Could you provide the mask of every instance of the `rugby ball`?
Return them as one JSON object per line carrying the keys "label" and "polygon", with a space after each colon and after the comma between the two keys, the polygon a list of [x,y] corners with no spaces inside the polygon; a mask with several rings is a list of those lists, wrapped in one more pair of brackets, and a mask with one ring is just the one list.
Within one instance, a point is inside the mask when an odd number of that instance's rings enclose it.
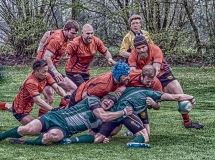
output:
{"label": "rugby ball", "polygon": [[180,114],[185,114],[189,113],[192,109],[193,108],[193,104],[189,101],[180,101],[182,102],[178,102],[178,112],[182,113]]}

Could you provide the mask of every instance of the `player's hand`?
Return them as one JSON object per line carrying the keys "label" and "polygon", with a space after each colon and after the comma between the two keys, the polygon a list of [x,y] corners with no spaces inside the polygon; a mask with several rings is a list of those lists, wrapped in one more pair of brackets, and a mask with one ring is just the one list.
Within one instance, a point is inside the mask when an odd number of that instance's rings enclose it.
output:
{"label": "player's hand", "polygon": [[152,107],[156,105],[156,102],[150,97],[146,97],[146,103],[148,106],[152,106]]}
{"label": "player's hand", "polygon": [[104,138],[103,143],[109,143],[110,139],[105,137],[105,140]]}
{"label": "player's hand", "polygon": [[124,115],[128,116],[131,115],[132,115],[133,111],[132,107],[128,107],[127,105],[127,107],[123,109]]}
{"label": "player's hand", "polygon": [[108,61],[109,65],[115,65],[116,64],[116,60],[115,62],[112,58],[109,58]]}
{"label": "player's hand", "polygon": [[61,81],[65,81],[64,80],[63,76],[59,73],[57,73],[55,74],[55,78],[57,82],[57,83]]}

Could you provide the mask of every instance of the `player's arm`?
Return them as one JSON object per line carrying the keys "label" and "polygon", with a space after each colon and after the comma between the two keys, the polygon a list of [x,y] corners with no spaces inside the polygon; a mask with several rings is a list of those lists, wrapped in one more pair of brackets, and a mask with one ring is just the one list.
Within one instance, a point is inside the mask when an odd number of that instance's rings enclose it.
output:
{"label": "player's arm", "polygon": [[108,122],[116,119],[120,117],[125,115],[127,116],[132,114],[133,112],[132,108],[131,107],[127,107],[123,109],[124,110],[114,112],[106,111],[103,110],[103,108],[97,108],[93,110],[93,112],[95,115],[97,117],[103,121],[101,122]]}
{"label": "player's arm", "polygon": [[105,53],[105,57],[110,65],[112,65],[116,64],[116,61],[113,60],[112,57],[111,53],[107,50]]}
{"label": "player's arm", "polygon": [[48,104],[42,99],[41,98],[39,95],[34,97],[33,98],[34,102],[39,106],[44,109],[50,111],[54,108]]}
{"label": "player's arm", "polygon": [[58,82],[63,81],[64,80],[62,76],[57,70],[54,65],[52,61],[52,58],[51,58],[53,54],[51,51],[47,50],[46,50],[44,55],[44,59],[47,61],[49,70],[51,70],[54,74],[57,81]]}
{"label": "player's arm", "polygon": [[40,41],[37,51],[38,52],[39,52],[43,45],[50,35],[51,31],[47,31],[43,36],[41,40]]}
{"label": "player's arm", "polygon": [[185,94],[171,94],[165,93],[161,96],[161,100],[166,101],[183,101],[187,100],[191,102],[191,103],[195,103],[195,98],[193,96]]}
{"label": "player's arm", "polygon": [[146,103],[149,109],[153,108],[155,110],[159,110],[161,105],[161,103],[159,102],[155,102],[151,97],[147,97],[146,99]]}
{"label": "player's arm", "polygon": [[51,86],[57,93],[57,94],[63,97],[67,95],[66,94],[64,90],[56,83],[55,83]]}
{"label": "player's arm", "polygon": [[161,65],[160,63],[153,63],[154,68],[155,66],[156,72],[156,76],[159,74]]}

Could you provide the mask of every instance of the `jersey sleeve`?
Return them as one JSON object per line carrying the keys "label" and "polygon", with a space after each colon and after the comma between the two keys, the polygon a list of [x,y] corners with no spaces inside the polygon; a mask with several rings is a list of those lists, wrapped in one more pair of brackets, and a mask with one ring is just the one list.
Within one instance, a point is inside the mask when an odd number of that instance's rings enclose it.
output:
{"label": "jersey sleeve", "polygon": [[50,74],[48,73],[46,78],[47,82],[47,84],[51,86],[52,85],[55,83],[56,83],[56,82]]}
{"label": "jersey sleeve", "polygon": [[153,91],[153,93],[151,97],[155,102],[161,102],[161,97],[164,93],[165,92]]}
{"label": "jersey sleeve", "polygon": [[71,41],[70,42],[67,46],[66,51],[67,55],[68,54],[72,57],[75,53],[77,49],[77,47],[75,43]]}
{"label": "jersey sleeve", "polygon": [[107,50],[103,42],[99,39],[96,40],[96,41],[98,49],[98,50],[101,54],[105,54]]}
{"label": "jersey sleeve", "polygon": [[132,49],[131,53],[128,59],[128,63],[130,67],[137,67],[137,55],[135,51],[135,49]]}
{"label": "jersey sleeve", "polygon": [[47,44],[46,49],[53,53],[53,54],[57,52],[57,50],[59,50],[61,48],[60,43],[55,39],[51,39],[53,40],[49,40],[51,41]]}
{"label": "jersey sleeve", "polygon": [[120,49],[119,53],[122,54],[120,53],[127,52],[129,50],[130,46],[130,41],[128,36],[126,35],[123,39]]}
{"label": "jersey sleeve", "polygon": [[94,96],[88,96],[87,98],[89,107],[93,112],[94,109],[101,108],[101,102],[99,98]]}
{"label": "jersey sleeve", "polygon": [[33,80],[29,80],[25,83],[25,87],[28,92],[32,98],[33,97],[37,96],[41,93],[39,93],[37,82],[36,84]]}
{"label": "jersey sleeve", "polygon": [[153,52],[153,63],[160,63],[161,64],[163,60],[163,54],[161,50],[158,46],[155,46],[153,49],[152,54]]}

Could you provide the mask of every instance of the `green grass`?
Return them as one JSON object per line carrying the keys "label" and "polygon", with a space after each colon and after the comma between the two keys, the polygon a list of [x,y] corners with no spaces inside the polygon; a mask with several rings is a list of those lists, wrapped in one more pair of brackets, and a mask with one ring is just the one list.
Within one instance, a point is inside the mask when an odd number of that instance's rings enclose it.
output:
{"label": "green grass", "polygon": [[[127,149],[126,144],[131,138],[121,136],[126,130],[125,128],[116,136],[112,138],[111,142],[107,144],[78,144],[59,146],[38,146],[16,145],[12,145],[6,140],[0,142],[0,155],[1,159],[29,159],[65,159],[63,160],[72,159],[76,160],[93,159],[109,160],[116,159],[132,160],[143,159],[155,160],[164,159],[192,160],[214,159],[215,155],[214,151],[215,145],[214,141],[215,125],[214,120],[215,114],[214,110],[215,102],[214,98],[215,84],[215,73],[214,68],[172,68],[174,74],[181,84],[185,93],[193,95],[196,97],[197,104],[190,114],[192,120],[206,124],[204,130],[185,129],[182,124],[182,119],[176,108],[177,102],[163,102],[160,111],[149,110],[149,115],[151,131],[150,141],[151,149]],[[17,92],[20,85],[26,77],[31,71],[31,67],[7,67],[1,70],[0,87],[0,101],[12,102],[14,97]],[[18,123],[12,115],[11,113],[4,111],[0,112],[0,132],[3,132],[20,124]],[[110,68],[92,68],[91,73],[91,77],[110,70]],[[36,105],[32,112],[32,116],[36,117],[38,109]],[[57,106],[59,101],[60,96],[56,96],[53,106]],[[59,69],[63,72],[63,67]]]}

